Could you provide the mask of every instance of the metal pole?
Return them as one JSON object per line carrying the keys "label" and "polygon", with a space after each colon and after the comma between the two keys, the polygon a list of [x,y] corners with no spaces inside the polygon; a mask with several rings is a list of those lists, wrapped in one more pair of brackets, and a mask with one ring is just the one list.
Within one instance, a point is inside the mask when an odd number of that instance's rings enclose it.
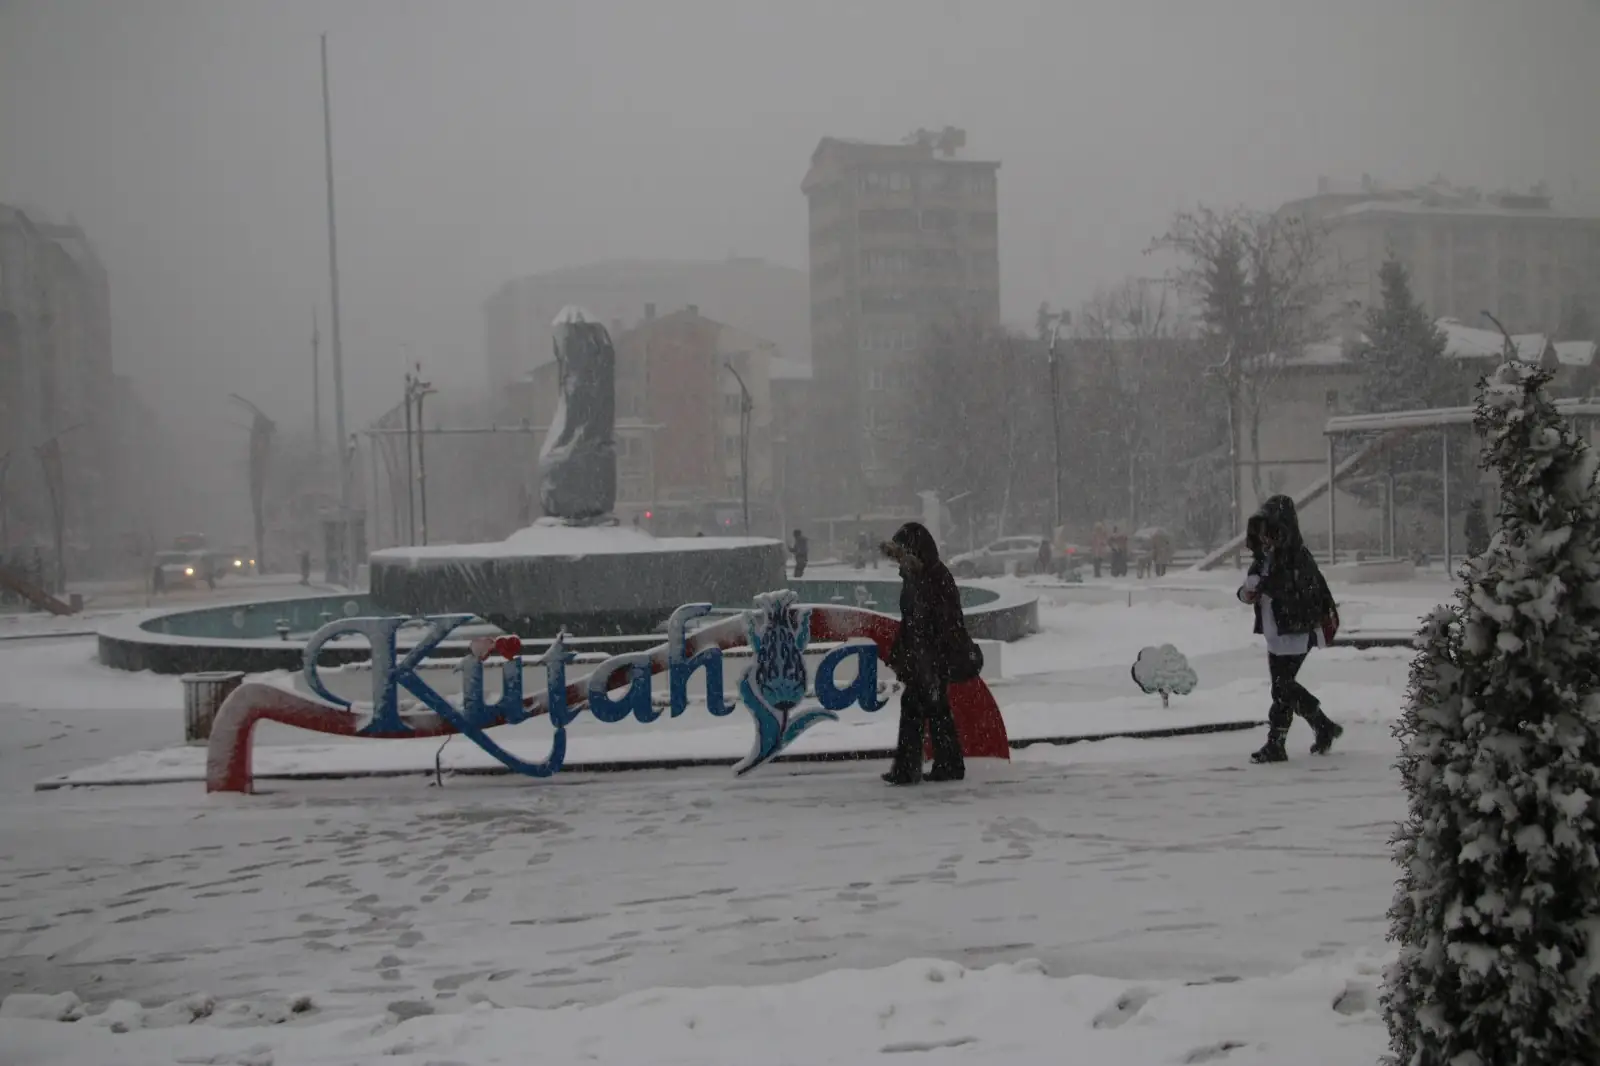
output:
{"label": "metal pole", "polygon": [[744,533],[748,538],[750,531],[748,480],[748,460],[749,436],[753,403],[750,393],[738,372],[730,362],[726,362],[725,367],[734,377],[741,391],[740,418],[740,464],[742,513]]}
{"label": "metal pole", "polygon": [[379,535],[380,494],[378,470],[377,440],[369,435],[368,440],[370,476],[371,476],[370,499],[367,510],[373,520],[370,534],[372,546],[377,548]]}
{"label": "metal pole", "polygon": [[1444,568],[1447,575],[1452,572],[1452,557],[1451,528],[1449,444],[1448,430],[1441,429],[1441,460]]}
{"label": "metal pole", "polygon": [[0,456],[0,556],[4,555],[9,549],[9,503],[5,484],[11,458],[11,451]]}
{"label": "metal pole", "polygon": [[424,547],[428,544],[427,493],[426,486],[425,444],[426,431],[423,421],[423,401],[428,390],[419,388],[416,399],[417,411],[417,468],[421,542]]}
{"label": "metal pole", "polygon": [[1062,471],[1061,416],[1060,409],[1058,357],[1058,342],[1061,319],[1057,318],[1053,327],[1048,351],[1054,435],[1054,468],[1053,485],[1054,522],[1052,533],[1063,524],[1061,480]]}
{"label": "metal pole", "polygon": [[311,341],[313,361],[313,410],[314,432],[314,454],[320,463],[322,452],[322,435],[320,377],[320,339],[316,307],[313,306],[313,328]]}
{"label": "metal pole", "polygon": [[415,480],[412,412],[414,399],[413,378],[408,370],[406,377],[404,402],[405,410],[406,482],[408,532],[406,542],[408,546],[416,545]]}
{"label": "metal pole", "polygon": [[1329,436],[1328,443],[1327,474],[1327,491],[1328,561],[1330,566],[1337,564],[1336,541],[1336,439]]}
{"label": "metal pole", "polygon": [[352,489],[348,449],[343,445],[346,440],[340,297],[335,203],[331,100],[328,69],[327,38],[325,34],[321,36],[321,64],[323,96],[326,186],[331,300],[332,346],[331,350],[335,397],[335,438],[339,442],[340,505],[344,545],[343,573],[348,587],[353,587],[355,570],[353,555],[355,542],[351,501]]}

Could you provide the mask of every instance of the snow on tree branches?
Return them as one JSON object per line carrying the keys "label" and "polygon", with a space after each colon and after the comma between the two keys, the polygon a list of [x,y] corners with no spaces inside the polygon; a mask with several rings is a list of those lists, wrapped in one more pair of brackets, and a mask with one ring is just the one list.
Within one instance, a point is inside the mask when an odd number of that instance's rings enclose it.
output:
{"label": "snow on tree branches", "polygon": [[1498,368],[1482,387],[1475,422],[1502,487],[1500,523],[1487,552],[1471,561],[1456,606],[1439,608],[1422,626],[1405,712],[1396,728],[1410,810],[1395,839],[1395,858],[1402,872],[1389,917],[1400,954],[1387,976],[1384,1004],[1393,1063],[1399,1066],[1549,1066],[1600,1062],[1600,692],[1600,503],[1596,487],[1597,456],[1557,412],[1543,391],[1550,373],[1512,361]]}

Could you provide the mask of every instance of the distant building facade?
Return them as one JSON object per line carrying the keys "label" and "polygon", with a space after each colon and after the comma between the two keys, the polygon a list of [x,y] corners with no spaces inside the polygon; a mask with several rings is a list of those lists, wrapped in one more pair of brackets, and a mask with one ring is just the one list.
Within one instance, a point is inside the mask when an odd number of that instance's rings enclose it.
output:
{"label": "distant building facade", "polygon": [[663,308],[696,305],[705,315],[770,341],[790,357],[806,359],[810,347],[806,276],[802,271],[755,258],[735,257],[722,261],[613,261],[531,275],[507,282],[487,300],[484,307],[486,368],[491,392],[503,388],[552,358],[550,323],[564,306],[579,305],[603,321],[634,319],[648,302]]}
{"label": "distant building facade", "polygon": [[[1241,433],[1239,454],[1241,513],[1252,514],[1268,496],[1278,493],[1297,495],[1326,475],[1328,463],[1327,419],[1335,416],[1368,413],[1353,402],[1361,386],[1361,370],[1343,342],[1314,344],[1285,363],[1269,384],[1262,406],[1257,451],[1248,432]],[[1557,396],[1594,395],[1600,379],[1595,340],[1556,340],[1543,333],[1513,334],[1518,360],[1543,364],[1556,374],[1550,389]],[[1505,357],[1504,337],[1496,331],[1472,327],[1450,317],[1436,321],[1447,338],[1445,354],[1455,393],[1451,405],[1463,406],[1472,404],[1476,382]],[[1335,499],[1340,545],[1372,550],[1382,542],[1384,510],[1341,489]],[[1481,490],[1478,480],[1453,486],[1452,521],[1456,546],[1460,546],[1465,495]],[[1318,502],[1302,522],[1308,540],[1325,544],[1325,502]],[[1405,532],[1420,524],[1435,545],[1438,541],[1441,515],[1411,513],[1400,522]],[[1452,437],[1454,447],[1476,450],[1475,439],[1465,429]]]}
{"label": "distant building facade", "polygon": [[115,415],[121,390],[112,371],[108,283],[105,268],[80,228],[36,219],[13,207],[0,205],[0,465],[0,553],[53,549],[53,509],[59,501],[67,526],[67,555],[85,558],[103,553],[119,530],[118,507],[128,489],[120,474]]}
{"label": "distant building facade", "polygon": [[963,159],[964,132],[948,128],[939,132],[919,131],[902,144],[865,143],[828,137],[817,145],[801,187],[808,201],[811,357],[817,403],[814,410],[819,490],[828,515],[915,512],[918,486],[908,483],[905,456],[910,437],[903,406],[907,390],[897,387],[931,331],[946,323],[998,325],[1000,313],[997,186],[998,162]]}
{"label": "distant building facade", "polygon": [[[1338,295],[1372,308],[1381,304],[1380,267],[1392,255],[1408,268],[1416,296],[1433,315],[1478,324],[1485,309],[1494,314],[1513,332],[1560,334],[1582,307],[1594,322],[1600,315],[1600,217],[1560,209],[1546,189],[1485,194],[1439,180],[1419,187],[1389,188],[1367,178],[1348,188],[1323,178],[1316,195],[1284,204],[1279,214],[1315,219],[1327,228],[1331,257],[1344,268],[1346,286]],[[1344,324],[1349,329],[1357,324],[1359,311]]]}

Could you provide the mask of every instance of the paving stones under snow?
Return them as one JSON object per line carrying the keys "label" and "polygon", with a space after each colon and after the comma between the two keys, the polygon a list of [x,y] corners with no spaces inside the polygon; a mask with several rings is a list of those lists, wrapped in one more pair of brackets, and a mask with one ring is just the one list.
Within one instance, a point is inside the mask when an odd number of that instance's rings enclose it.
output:
{"label": "paving stones under snow", "polygon": [[872,971],[838,970],[792,984],[650,990],[597,1005],[544,1010],[494,1008],[486,998],[442,1013],[403,1017],[395,1011],[330,1021],[311,1014],[279,1025],[223,1028],[209,1018],[182,1029],[116,1031],[86,1022],[21,1021],[0,1026],[0,1054],[11,1066],[69,1062],[76,1066],[165,1066],[173,1061],[261,1066],[351,1066],[379,1061],[404,1066],[539,1062],[669,1066],[757,1066],[764,1063],[882,1063],[885,1055],[909,1054],[914,1061],[1006,1063],[1081,1062],[1103,1066],[1220,1062],[1236,1066],[1374,1062],[1384,1046],[1385,1033],[1375,1011],[1381,960],[1366,957],[1304,966],[1280,977],[1192,984],[1168,981],[1135,983],[1083,976],[1056,977],[1032,959],[973,970],[945,961],[913,960]]}

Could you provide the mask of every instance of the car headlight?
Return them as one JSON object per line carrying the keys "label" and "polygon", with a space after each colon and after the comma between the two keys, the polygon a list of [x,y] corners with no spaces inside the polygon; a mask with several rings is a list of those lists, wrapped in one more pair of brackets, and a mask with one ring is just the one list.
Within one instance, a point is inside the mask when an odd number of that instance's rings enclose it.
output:
{"label": "car headlight", "polygon": [[184,572],[185,576],[194,576],[195,570],[191,567],[185,567]]}
{"label": "car headlight", "polygon": [[237,568],[243,567],[243,560],[235,559],[233,565]]}

